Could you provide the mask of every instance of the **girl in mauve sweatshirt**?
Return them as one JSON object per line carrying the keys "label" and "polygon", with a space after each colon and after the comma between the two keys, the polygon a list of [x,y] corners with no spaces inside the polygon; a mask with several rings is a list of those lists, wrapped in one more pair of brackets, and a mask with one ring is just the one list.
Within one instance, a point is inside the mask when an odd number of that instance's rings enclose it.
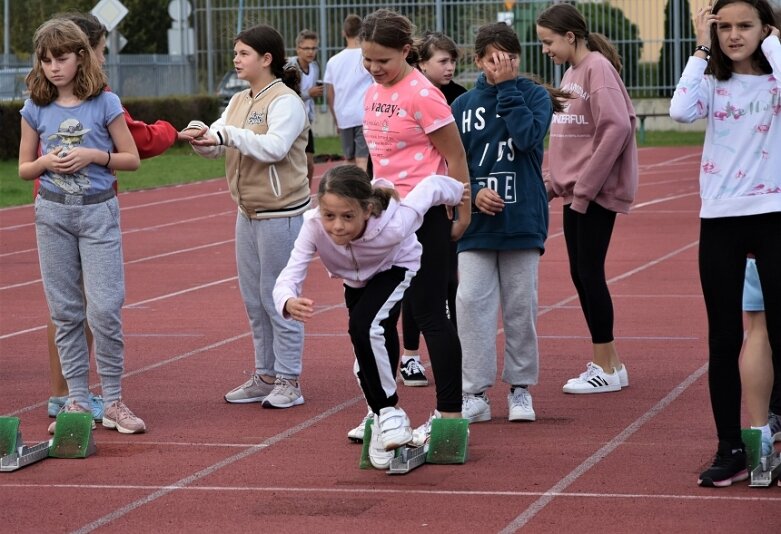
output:
{"label": "girl in mauve sweatshirt", "polygon": [[541,13],[536,20],[538,38],[542,43],[542,51],[557,64],[570,63],[561,81],[561,89],[572,94],[565,112],[554,115],[551,127],[549,150],[550,176],[545,183],[549,199],[560,196],[563,201],[563,227],[570,264],[570,271],[592,339],[593,356],[584,373],[563,385],[564,393],[579,394],[612,392],[628,386],[627,370],[619,358],[613,336],[613,305],[606,281],[604,265],[617,213],[627,213],[634,199],[638,180],[637,149],[634,135],[636,116],[629,96],[619,75],[621,64],[617,50],[603,35],[589,32],[585,18],[570,4],[555,4]]}

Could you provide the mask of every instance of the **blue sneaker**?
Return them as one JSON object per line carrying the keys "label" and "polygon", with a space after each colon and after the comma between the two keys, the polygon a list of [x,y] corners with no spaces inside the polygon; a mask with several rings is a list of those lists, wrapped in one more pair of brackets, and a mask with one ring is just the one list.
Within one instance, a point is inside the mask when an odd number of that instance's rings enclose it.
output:
{"label": "blue sneaker", "polygon": [[[89,399],[91,412],[94,420],[99,422],[103,420],[104,406],[103,400],[100,395],[96,395],[90,392]],[[48,416],[54,418],[65,406],[68,400],[67,396],[58,397],[58,396],[49,397],[47,410],[48,412]]]}
{"label": "blue sneaker", "polygon": [[67,402],[68,398],[67,396],[57,397],[59,396],[51,396],[48,401],[48,416],[54,419],[57,415],[63,408]]}
{"label": "blue sneaker", "polygon": [[89,394],[90,407],[93,418],[93,420],[98,422],[102,421],[104,413],[104,402],[101,395]]}

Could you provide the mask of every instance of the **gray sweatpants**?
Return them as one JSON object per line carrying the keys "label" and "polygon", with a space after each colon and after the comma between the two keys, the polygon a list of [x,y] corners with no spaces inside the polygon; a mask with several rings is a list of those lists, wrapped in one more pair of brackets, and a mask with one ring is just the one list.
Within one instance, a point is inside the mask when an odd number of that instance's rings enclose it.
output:
{"label": "gray sweatpants", "polygon": [[497,371],[497,350],[496,345],[497,319],[500,302],[502,309],[502,320],[505,336],[504,367],[501,380],[510,385],[534,385],[538,382],[539,358],[536,325],[538,302],[538,269],[540,255],[538,249],[501,251],[491,250],[471,250],[459,253],[459,283],[456,300],[458,316],[458,330],[463,352],[462,375],[462,388],[465,393],[476,394],[484,392],[494,384]]}
{"label": "gray sweatpants", "polygon": [[303,215],[270,219],[250,220],[239,212],[236,223],[236,256],[240,289],[251,327],[255,353],[255,367],[258,374],[291,379],[296,379],[301,375],[304,332],[303,323],[283,319],[275,309],[272,294],[277,277],[286,265],[303,222]]}
{"label": "gray sweatpants", "polygon": [[121,319],[121,308],[124,302],[125,291],[119,207],[116,196],[102,203],[87,205],[64,205],[37,197],[35,203],[35,218],[39,260],[44,289],[52,320],[56,328],[56,339],[63,375],[67,381],[70,399],[88,408],[89,352],[83,323],[86,318],[94,334],[96,363],[106,405],[121,397],[121,378],[124,368],[124,346]]}

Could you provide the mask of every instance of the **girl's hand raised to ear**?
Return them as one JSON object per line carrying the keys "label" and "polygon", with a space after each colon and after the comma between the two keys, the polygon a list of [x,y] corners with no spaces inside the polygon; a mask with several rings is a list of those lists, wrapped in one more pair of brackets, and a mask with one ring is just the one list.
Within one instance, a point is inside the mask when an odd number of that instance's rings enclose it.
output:
{"label": "girl's hand raised to ear", "polygon": [[710,4],[705,7],[698,10],[695,16],[694,23],[697,37],[696,44],[705,46],[709,48],[711,47],[711,26],[719,21],[719,16],[712,13]]}

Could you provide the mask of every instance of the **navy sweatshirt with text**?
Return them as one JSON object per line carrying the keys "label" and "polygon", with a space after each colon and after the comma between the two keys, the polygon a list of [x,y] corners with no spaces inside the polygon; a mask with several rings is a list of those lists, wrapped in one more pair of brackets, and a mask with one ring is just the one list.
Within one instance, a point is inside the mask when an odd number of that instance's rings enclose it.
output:
{"label": "navy sweatshirt with text", "polygon": [[[544,150],[543,142],[551,121],[553,110],[549,93],[544,87],[525,77],[521,77],[495,85],[487,83],[485,75],[481,74],[474,88],[457,98],[451,106],[467,155],[473,203],[471,223],[458,244],[458,252],[475,249],[513,250],[537,248],[543,253],[548,227],[548,201],[541,170]],[[475,195],[484,187],[494,189],[504,201],[504,210],[492,216],[484,214],[474,206]]]}

